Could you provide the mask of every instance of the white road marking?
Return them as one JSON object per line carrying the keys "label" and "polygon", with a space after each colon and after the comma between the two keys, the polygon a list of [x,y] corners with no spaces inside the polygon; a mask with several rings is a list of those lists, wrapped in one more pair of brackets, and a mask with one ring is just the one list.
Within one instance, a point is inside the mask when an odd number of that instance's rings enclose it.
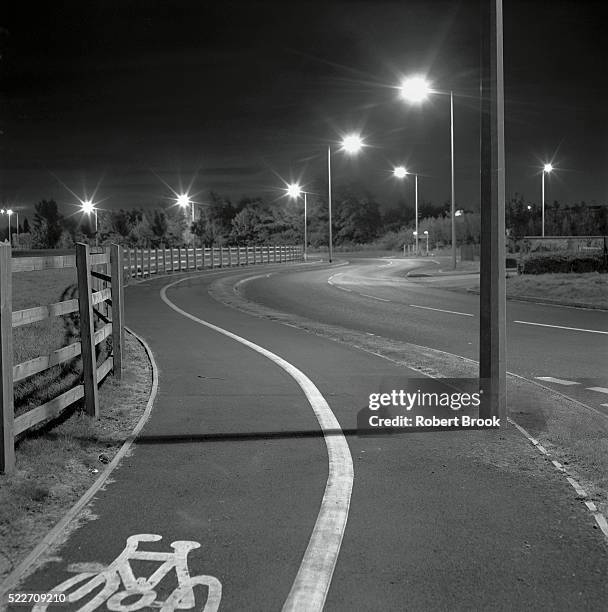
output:
{"label": "white road marking", "polygon": [[606,394],[608,394],[608,388],[600,387],[589,387],[588,390],[594,391]]}
{"label": "white road marking", "polygon": [[160,292],[161,299],[171,308],[183,316],[230,338],[261,354],[288,373],[298,384],[307,398],[323,432],[328,454],[329,472],[326,486],[318,516],[300,567],[283,608],[284,611],[322,611],[327,595],[337,560],[347,522],[353,483],[353,463],[349,448],[339,423],[325,399],[311,380],[302,372],[284,359],[264,348],[231,332],[199,318],[183,310],[169,300],[166,294],[167,289],[195,277],[187,277],[164,286]]}
{"label": "white road marking", "polygon": [[608,407],[608,403],[602,403],[601,406],[604,407]]}
{"label": "white road marking", "polygon": [[548,376],[546,377],[535,377],[539,380],[550,382],[566,386],[577,385],[581,384],[580,383],[572,381],[564,380]]}
{"label": "white road marking", "polygon": [[375,296],[371,296],[373,295],[359,293],[359,295],[380,301],[386,302],[390,302],[390,300],[382,298]]}
{"label": "white road marking", "polygon": [[435,308],[424,306],[410,304],[409,306],[415,308],[423,309],[442,312],[446,313],[459,315],[473,317],[474,315],[472,314],[454,311]]}
{"label": "white road marking", "polygon": [[601,334],[608,335],[608,331],[595,330],[555,325],[546,324],[529,322],[516,320],[514,323],[537,326],[552,328],[568,330],[585,332]]}
{"label": "white road marking", "polygon": [[[163,610],[190,609],[195,606],[196,600],[193,587],[197,585],[207,586],[206,602],[201,612],[216,612],[221,604],[222,585],[218,579],[209,575],[190,576],[187,558],[190,551],[201,547],[200,543],[191,540],[175,541],[171,543],[172,552],[162,552],[138,550],[139,542],[158,542],[163,538],[155,534],[136,534],[128,537],[125,548],[113,562],[99,570],[81,572],[58,585],[51,591],[59,593],[70,591],[67,595],[67,602],[74,603],[96,591],[96,595],[78,610],[94,610],[106,603],[109,610],[132,610],[144,608],[159,608]],[[157,599],[156,587],[174,568],[177,581],[177,585],[164,601]],[[147,561],[161,564],[148,578],[136,576],[131,561]],[[33,606],[32,612],[44,612],[48,606],[47,602]],[[139,597],[136,602],[123,605],[124,600],[130,597]],[[99,592],[101,584],[105,587]],[[142,568],[137,568],[138,575]],[[78,589],[72,589],[78,584]]]}

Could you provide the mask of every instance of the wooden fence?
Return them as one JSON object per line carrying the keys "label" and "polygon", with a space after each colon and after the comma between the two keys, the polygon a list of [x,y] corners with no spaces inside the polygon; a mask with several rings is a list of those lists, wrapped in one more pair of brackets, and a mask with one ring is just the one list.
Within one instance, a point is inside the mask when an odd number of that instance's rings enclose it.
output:
{"label": "wooden fence", "polygon": [[[112,369],[117,378],[121,377],[124,340],[123,268],[121,248],[117,245],[104,249],[91,250],[88,245],[78,244],[74,255],[54,255],[12,257],[11,246],[2,244],[0,248],[0,380],[1,410],[0,427],[0,472],[9,473],[14,470],[15,462],[14,443],[15,437],[42,422],[57,417],[66,407],[83,398],[86,415],[99,416],[98,385]],[[79,298],[12,312],[12,278],[14,273],[68,267],[76,267]],[[37,322],[52,317],[66,315],[79,312],[80,341],[13,366],[13,328]],[[82,374],[80,384],[15,418],[13,385],[52,367],[71,360],[80,355],[82,359]],[[98,368],[95,347],[112,336],[112,353]],[[95,330],[95,319],[105,324]]]}
{"label": "wooden fence", "polygon": [[303,248],[299,246],[251,246],[247,247],[180,248],[164,249],[123,249],[124,253],[123,257],[126,283],[132,278],[146,278],[152,275],[163,274],[173,272],[241,266],[265,263],[285,263],[303,260]]}

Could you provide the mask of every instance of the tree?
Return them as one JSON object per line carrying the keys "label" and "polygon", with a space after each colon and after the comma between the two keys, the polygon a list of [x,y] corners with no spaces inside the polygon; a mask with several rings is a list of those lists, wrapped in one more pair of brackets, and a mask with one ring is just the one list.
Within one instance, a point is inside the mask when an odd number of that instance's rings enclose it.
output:
{"label": "tree", "polygon": [[56,201],[52,200],[43,200],[35,205],[34,225],[32,239],[33,245],[37,248],[55,248],[61,238],[64,228],[62,215],[59,213]]}

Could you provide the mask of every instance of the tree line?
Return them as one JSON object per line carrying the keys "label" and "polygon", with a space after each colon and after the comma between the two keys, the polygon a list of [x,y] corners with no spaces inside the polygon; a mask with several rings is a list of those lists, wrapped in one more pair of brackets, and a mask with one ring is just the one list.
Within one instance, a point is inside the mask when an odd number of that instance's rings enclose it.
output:
{"label": "tree line", "polygon": [[[174,247],[192,244],[199,246],[233,246],[302,243],[304,218],[303,201],[280,197],[270,200],[259,197],[244,197],[235,202],[215,192],[210,192],[205,202],[195,204],[195,217],[192,223],[190,208],[182,209],[173,204],[160,204],[150,207],[98,211],[96,236],[93,216],[79,213],[63,216],[55,200],[43,200],[36,204],[32,225],[25,218],[20,229],[20,245],[26,248],[70,248],[77,242],[117,243],[131,247]],[[373,195],[355,184],[337,188],[333,198],[332,228],[335,246],[375,243],[384,248],[398,248],[414,242],[415,213],[413,202],[400,202],[390,208],[383,208]],[[608,235],[608,206],[589,205],[584,202],[569,206],[555,202],[545,207],[545,235]],[[432,247],[451,244],[451,220],[449,202],[437,205],[423,199],[419,204],[419,234],[422,239],[426,230]],[[509,235],[515,239],[541,233],[541,211],[539,206],[527,202],[519,193],[506,203],[506,225]],[[328,209],[323,187],[308,192],[308,242],[311,247],[325,247],[328,242]],[[455,219],[458,244],[478,244],[480,234],[480,216],[478,211],[458,208],[462,213]]]}

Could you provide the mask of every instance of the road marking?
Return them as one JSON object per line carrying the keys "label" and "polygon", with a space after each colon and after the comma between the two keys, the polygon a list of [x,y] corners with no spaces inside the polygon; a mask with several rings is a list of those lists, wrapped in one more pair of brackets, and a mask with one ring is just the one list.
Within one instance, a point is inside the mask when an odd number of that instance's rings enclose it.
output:
{"label": "road marking", "polygon": [[604,407],[608,407],[608,403],[602,403],[601,406]]}
{"label": "road marking", "polygon": [[359,293],[359,295],[380,301],[386,302],[390,302],[390,300],[382,298],[375,296],[371,296],[373,295]]}
{"label": "road marking", "polygon": [[579,385],[580,383],[572,381],[564,380],[548,376],[546,377],[535,377],[539,380],[545,381],[567,386],[572,385]]}
{"label": "road marking", "polygon": [[588,390],[590,390],[606,394],[608,394],[608,388],[600,387],[589,387]]}
{"label": "road marking", "polygon": [[[199,585],[207,586],[203,612],[217,612],[221,601],[222,585],[218,579],[209,575],[190,576],[187,557],[190,551],[201,547],[200,543],[191,540],[175,541],[171,543],[172,552],[160,552],[139,550],[138,545],[142,542],[159,542],[163,537],[155,534],[136,534],[128,537],[125,548],[114,561],[107,566],[83,572],[69,578],[51,590],[62,594],[69,590],[66,601],[73,603],[89,596],[92,592],[97,591],[94,597],[88,601],[80,610],[94,610],[106,603],[107,609],[118,610],[134,610],[146,607],[150,609],[159,608],[163,610],[190,609],[196,605],[196,599],[193,587]],[[164,601],[157,599],[156,587],[174,568],[177,581],[177,585]],[[136,575],[131,565],[131,561],[148,561],[162,564],[147,578]],[[49,607],[47,603],[35,605],[31,612],[43,612]],[[125,599],[137,597],[137,601],[123,605]],[[78,589],[72,589],[78,584]]]}
{"label": "road marking", "polygon": [[284,611],[322,611],[327,595],[337,560],[347,522],[353,483],[353,463],[349,448],[338,421],[325,399],[311,380],[302,372],[284,359],[264,348],[246,339],[186,312],[173,303],[166,295],[167,289],[180,283],[198,277],[188,277],[165,285],[160,292],[161,299],[176,312],[191,320],[228,337],[248,347],[264,356],[288,373],[298,384],[307,398],[323,432],[328,454],[329,472],[326,486],[318,516],[301,564],[287,599],[283,607]]}
{"label": "road marking", "polygon": [[435,308],[424,306],[410,304],[409,306],[415,308],[423,309],[442,312],[446,313],[459,315],[473,317],[474,315],[472,314],[454,311]]}
{"label": "road marking", "polygon": [[515,323],[553,328],[568,330],[585,332],[601,334],[608,335],[608,331],[595,330],[562,326],[546,324],[529,322],[517,320],[513,322]]}

